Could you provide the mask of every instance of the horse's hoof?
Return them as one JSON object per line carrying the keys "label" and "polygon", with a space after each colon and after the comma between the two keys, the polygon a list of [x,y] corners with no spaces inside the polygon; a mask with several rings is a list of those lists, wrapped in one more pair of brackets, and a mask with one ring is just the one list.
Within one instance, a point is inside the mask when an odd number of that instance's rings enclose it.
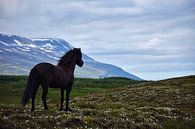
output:
{"label": "horse's hoof", "polygon": [[48,108],[47,106],[43,108],[45,109],[43,110],[46,110],[47,112]]}
{"label": "horse's hoof", "polygon": [[68,112],[72,112],[72,109],[70,108],[66,108],[65,111]]}

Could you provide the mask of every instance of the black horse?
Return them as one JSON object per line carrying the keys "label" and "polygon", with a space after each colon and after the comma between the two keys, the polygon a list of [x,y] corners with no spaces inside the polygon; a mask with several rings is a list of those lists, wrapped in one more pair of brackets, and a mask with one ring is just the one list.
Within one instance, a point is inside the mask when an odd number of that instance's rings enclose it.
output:
{"label": "black horse", "polygon": [[62,56],[57,65],[58,66],[55,66],[49,63],[42,63],[38,64],[32,68],[29,76],[27,85],[24,91],[24,93],[22,99],[22,105],[25,106],[31,98],[32,100],[32,106],[31,111],[35,111],[35,106],[34,104],[37,91],[40,85],[41,85],[43,89],[42,98],[44,109],[47,110],[48,108],[46,101],[46,97],[48,92],[48,87],[55,88],[60,88],[61,90],[61,102],[60,111],[64,110],[63,109],[64,96],[64,92],[66,89],[66,106],[65,111],[72,111],[69,107],[69,98],[70,94],[74,81],[74,74],[75,66],[77,65],[81,67],[83,66],[82,55],[80,48],[73,48],[75,49],[69,51],[63,56]]}

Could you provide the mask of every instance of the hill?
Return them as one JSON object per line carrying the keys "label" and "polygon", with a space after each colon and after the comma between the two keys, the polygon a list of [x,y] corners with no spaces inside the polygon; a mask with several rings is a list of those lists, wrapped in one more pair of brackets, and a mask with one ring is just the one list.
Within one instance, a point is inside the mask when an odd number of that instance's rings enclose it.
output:
{"label": "hill", "polygon": [[[57,64],[57,62],[60,58],[63,55],[68,51],[74,48],[73,47],[73,46],[64,40],[63,39],[49,38],[45,38],[31,39],[15,35],[10,35],[0,34],[0,73],[2,75],[28,75],[29,72],[32,67],[38,63],[44,62],[48,62],[53,64]],[[76,70],[76,74],[75,72],[76,77],[88,78],[113,77],[125,77],[136,80],[141,80],[140,78],[134,75],[129,73],[118,67],[113,65],[100,62],[97,61],[93,59],[87,55],[83,53],[84,66],[81,68],[77,67]]]}
{"label": "hill", "polygon": [[194,129],[195,127],[195,81],[195,76],[189,76],[185,77],[176,78],[153,82],[144,82],[130,85],[126,87],[118,88],[107,90],[103,92],[82,96],[78,96],[71,100],[71,104],[74,111],[69,113],[63,112],[59,112],[57,107],[57,103],[52,101],[48,102],[50,110],[45,112],[42,106],[38,104],[38,110],[33,113],[29,111],[29,107],[23,109],[15,105],[9,105],[1,104],[0,116],[0,128],[46,128],[50,129],[57,128],[106,128],[114,128],[121,129],[119,128],[138,129]]}

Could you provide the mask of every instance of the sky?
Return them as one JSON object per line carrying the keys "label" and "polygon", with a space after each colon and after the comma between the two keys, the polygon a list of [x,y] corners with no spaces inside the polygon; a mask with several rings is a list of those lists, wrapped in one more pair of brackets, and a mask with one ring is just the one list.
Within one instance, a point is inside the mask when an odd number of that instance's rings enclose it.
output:
{"label": "sky", "polygon": [[83,52],[94,59],[102,62],[116,65],[128,72],[136,75],[144,79],[151,80],[157,80],[179,76],[195,74],[195,0],[0,0],[0,33],[13,34],[31,38],[60,38],[64,39],[74,46],[82,48]]}

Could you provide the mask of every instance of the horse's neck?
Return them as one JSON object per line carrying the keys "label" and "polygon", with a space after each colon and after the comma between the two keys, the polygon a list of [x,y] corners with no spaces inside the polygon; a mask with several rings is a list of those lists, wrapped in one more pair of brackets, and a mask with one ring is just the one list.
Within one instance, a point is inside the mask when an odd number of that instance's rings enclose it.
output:
{"label": "horse's neck", "polygon": [[74,63],[70,63],[69,65],[68,63],[66,67],[70,68],[72,72],[74,72],[76,64]]}
{"label": "horse's neck", "polygon": [[68,60],[70,60],[68,62],[70,63],[63,64],[59,66],[61,67],[65,70],[67,70],[67,68],[71,70],[71,72],[74,72],[76,64],[76,59],[74,55],[72,56],[70,56]]}
{"label": "horse's neck", "polygon": [[72,62],[68,64],[65,64],[61,66],[60,67],[66,71],[67,71],[68,68],[70,70],[70,72],[74,72],[76,64],[77,63]]}

